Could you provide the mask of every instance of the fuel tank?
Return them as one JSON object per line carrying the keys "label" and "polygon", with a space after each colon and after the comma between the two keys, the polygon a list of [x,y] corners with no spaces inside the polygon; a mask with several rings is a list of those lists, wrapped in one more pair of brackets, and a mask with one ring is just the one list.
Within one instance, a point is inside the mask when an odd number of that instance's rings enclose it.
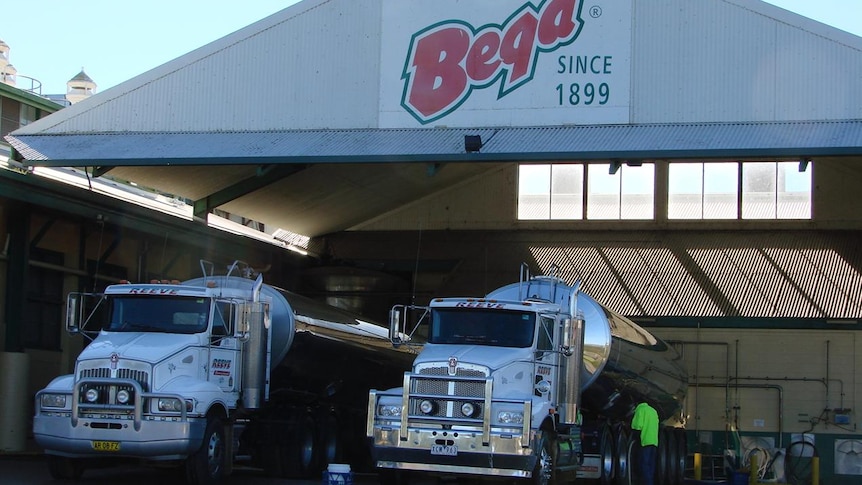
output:
{"label": "fuel tank", "polygon": [[639,402],[647,402],[656,409],[662,422],[677,415],[682,409],[688,383],[687,372],[677,352],[663,341],[630,320],[609,310],[589,296],[557,278],[549,277],[533,277],[528,281],[507,285],[486,295],[490,299],[524,301],[533,300],[557,303],[564,309],[572,308],[571,295],[577,294],[575,311],[583,315],[584,323],[583,363],[580,380],[582,414],[594,417],[603,416],[618,420],[629,419],[633,410]]}
{"label": "fuel tank", "polygon": [[[369,388],[385,389],[399,386],[403,380],[403,372],[410,369],[416,352],[406,346],[394,349],[389,339],[388,327],[368,320],[346,311],[264,283],[260,290],[260,300],[269,302],[272,328],[270,340],[271,362],[270,397],[277,400],[279,394],[290,393],[293,398],[304,395],[309,399],[323,397],[332,402],[346,402],[363,407]],[[209,281],[226,290],[239,290],[247,297],[252,294],[255,281],[246,278],[217,276],[191,280],[183,283],[202,287]]]}

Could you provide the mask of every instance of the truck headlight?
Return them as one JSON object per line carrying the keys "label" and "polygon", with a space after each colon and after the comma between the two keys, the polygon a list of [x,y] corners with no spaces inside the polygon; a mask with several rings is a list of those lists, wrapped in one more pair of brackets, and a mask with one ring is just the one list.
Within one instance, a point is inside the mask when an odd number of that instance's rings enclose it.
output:
{"label": "truck headlight", "polygon": [[41,394],[41,407],[62,408],[66,407],[66,394]]}
{"label": "truck headlight", "polygon": [[523,424],[523,412],[509,411],[500,411],[497,416],[498,421],[503,424]]}
{"label": "truck headlight", "polygon": [[131,395],[130,394],[128,390],[123,389],[117,392],[116,399],[119,404],[127,404],[130,400]]}
{"label": "truck headlight", "polygon": [[85,392],[85,398],[87,402],[91,403],[95,403],[98,401],[99,397],[99,392],[97,389],[91,388]]}
{"label": "truck headlight", "polygon": [[401,417],[401,405],[379,405],[377,409],[377,415],[385,417]]}
{"label": "truck headlight", "polygon": [[432,414],[436,412],[437,406],[435,402],[428,400],[422,400],[419,405],[419,410],[424,414],[428,415]]}
{"label": "truck headlight", "polygon": [[171,398],[158,398],[158,407],[159,411],[168,412],[180,412],[182,409],[182,403],[179,399]]}
{"label": "truck headlight", "polygon": [[479,415],[479,406],[477,406],[471,402],[464,402],[461,406],[461,410],[462,414],[466,417],[474,418]]}

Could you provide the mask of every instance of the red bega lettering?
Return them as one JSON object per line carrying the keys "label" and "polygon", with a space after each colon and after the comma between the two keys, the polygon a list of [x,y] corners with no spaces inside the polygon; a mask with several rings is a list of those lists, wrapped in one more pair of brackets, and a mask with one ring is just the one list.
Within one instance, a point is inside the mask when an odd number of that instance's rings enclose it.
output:
{"label": "red bega lettering", "polygon": [[582,0],[544,0],[536,7],[527,2],[511,16],[502,26],[489,24],[477,29],[462,21],[452,20],[439,23],[413,34],[403,76],[405,87],[401,105],[423,124],[441,118],[456,108],[468,98],[472,90],[488,87],[502,77],[498,99],[532,79],[539,52],[549,52],[574,41],[583,26],[580,17]]}

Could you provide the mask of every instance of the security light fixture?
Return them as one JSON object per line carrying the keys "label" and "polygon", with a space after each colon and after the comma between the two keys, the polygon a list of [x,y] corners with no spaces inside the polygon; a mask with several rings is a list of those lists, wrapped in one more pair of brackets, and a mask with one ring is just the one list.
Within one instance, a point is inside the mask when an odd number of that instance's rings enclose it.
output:
{"label": "security light fixture", "polygon": [[464,147],[466,152],[479,152],[482,147],[481,135],[464,135]]}

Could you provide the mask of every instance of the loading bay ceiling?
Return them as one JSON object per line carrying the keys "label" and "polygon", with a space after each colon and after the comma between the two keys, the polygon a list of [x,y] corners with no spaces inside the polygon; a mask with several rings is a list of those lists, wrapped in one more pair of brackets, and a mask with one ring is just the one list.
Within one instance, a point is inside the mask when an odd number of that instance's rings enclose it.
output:
{"label": "loading bay ceiling", "polygon": [[112,178],[130,182],[191,201],[198,218],[218,209],[311,237],[343,231],[467,179],[498,169],[504,163],[599,162],[638,160],[785,159],[862,155],[862,120],[836,121],[570,126],[524,128],[316,130],[299,131],[154,133],[116,132],[112,133],[12,134],[6,137],[15,152],[14,157],[27,166],[88,167],[93,176],[109,174]]}

